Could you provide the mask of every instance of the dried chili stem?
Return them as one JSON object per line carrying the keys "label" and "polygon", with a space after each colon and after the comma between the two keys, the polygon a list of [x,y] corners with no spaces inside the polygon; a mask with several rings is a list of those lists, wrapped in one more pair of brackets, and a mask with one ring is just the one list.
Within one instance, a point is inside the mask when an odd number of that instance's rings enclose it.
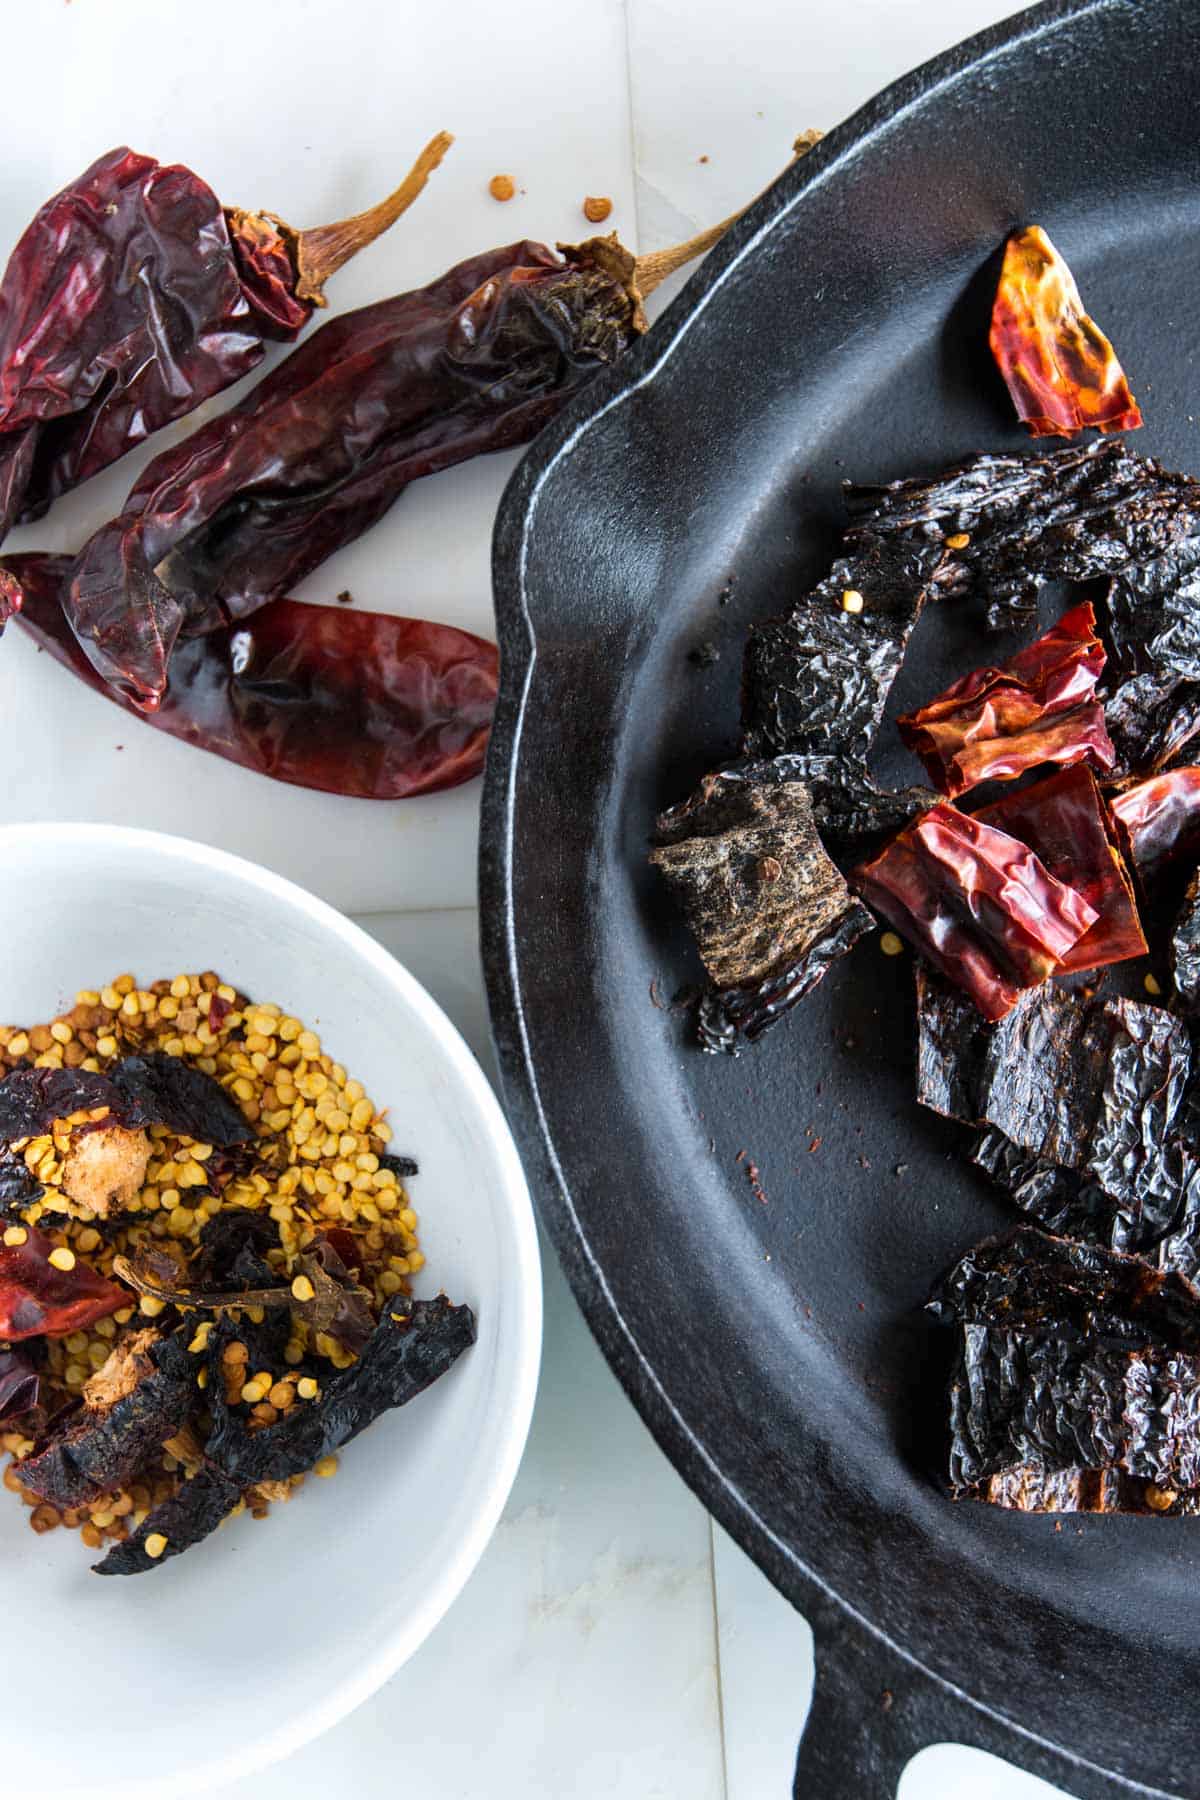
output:
{"label": "dried chili stem", "polygon": [[[636,330],[643,332],[649,328],[642,304],[662,283],[688,263],[706,254],[744,213],[747,207],[677,245],[636,257],[622,245],[616,234],[587,240],[578,245],[559,244],[558,248],[571,260],[601,268],[620,281],[628,293],[633,307],[633,323]],[[807,155],[823,134],[813,128],[798,135],[793,144],[793,159]]]}
{"label": "dried chili stem", "polygon": [[451,134],[442,130],[424,147],[404,181],[386,198],[369,209],[338,222],[305,230],[294,230],[267,214],[289,238],[297,270],[296,297],[324,306],[323,289],[329,278],[359,251],[385,232],[414,202],[454,141]]}

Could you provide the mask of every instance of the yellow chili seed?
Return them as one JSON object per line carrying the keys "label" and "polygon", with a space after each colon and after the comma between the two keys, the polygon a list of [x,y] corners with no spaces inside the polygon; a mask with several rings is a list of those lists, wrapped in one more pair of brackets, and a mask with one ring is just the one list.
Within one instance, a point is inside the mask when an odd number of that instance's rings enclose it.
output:
{"label": "yellow chili seed", "polygon": [[101,990],[101,1005],[108,1011],[115,1012],[119,1010],[121,1003],[121,996],[114,986],[108,986]]}
{"label": "yellow chili seed", "polygon": [[77,1240],[79,1249],[86,1254],[92,1253],[100,1246],[102,1239],[99,1232],[89,1227],[79,1233]]}
{"label": "yellow chili seed", "polygon": [[401,1290],[402,1280],[400,1276],[390,1269],[383,1271],[379,1278],[379,1287],[386,1296],[392,1296]]}
{"label": "yellow chili seed", "polygon": [[100,1004],[100,993],[90,990],[80,990],[76,995],[76,1005],[81,1006],[94,1007]]}
{"label": "yellow chili seed", "polygon": [[15,1057],[25,1056],[30,1048],[30,1041],[26,1032],[18,1032],[8,1042],[8,1052]]}
{"label": "yellow chili seed", "polygon": [[946,537],[945,543],[948,548],[959,550],[966,548],[970,542],[970,534],[966,532],[958,532]]}
{"label": "yellow chili seed", "polygon": [[313,1472],[319,1477],[328,1478],[336,1474],[338,1467],[338,1458],[332,1454],[320,1458],[313,1464]]}
{"label": "yellow chili seed", "polygon": [[164,1301],[149,1295],[143,1295],[140,1299],[138,1304],[140,1313],[148,1317],[157,1317],[164,1311]]}
{"label": "yellow chili seed", "polygon": [[64,1369],[64,1380],[69,1387],[81,1387],[88,1378],[89,1370],[78,1362],[69,1362]]}
{"label": "yellow chili seed", "polygon": [[188,1350],[193,1353],[201,1352],[206,1349],[212,1328],[212,1321],[205,1321],[197,1329],[188,1346]]}
{"label": "yellow chili seed", "polygon": [[417,1250],[410,1252],[407,1259],[409,1271],[414,1273],[420,1270],[424,1265],[426,1260],[423,1254]]}
{"label": "yellow chili seed", "polygon": [[1162,988],[1155,976],[1151,973],[1147,973],[1144,979],[1143,984],[1145,991],[1153,997],[1159,997],[1162,993]]}
{"label": "yellow chili seed", "polygon": [[73,1041],[74,1035],[72,1027],[63,1021],[57,1020],[50,1025],[49,1029],[52,1037],[61,1044],[67,1044]]}
{"label": "yellow chili seed", "polygon": [[202,1367],[199,1371],[196,1378],[198,1387],[202,1390],[207,1388],[208,1382],[208,1369]]}
{"label": "yellow chili seed", "polygon": [[263,1382],[256,1376],[243,1385],[240,1391],[240,1398],[242,1402],[253,1405],[261,1401],[268,1390],[268,1385]]}
{"label": "yellow chili seed", "polygon": [[69,1333],[64,1339],[64,1347],[71,1355],[76,1356],[83,1354],[86,1350],[88,1341],[86,1332],[81,1331]]}
{"label": "yellow chili seed", "polygon": [[64,1272],[68,1272],[75,1267],[76,1261],[74,1253],[68,1248],[63,1245],[51,1251],[48,1260],[54,1267]]}
{"label": "yellow chili seed", "polygon": [[849,588],[843,591],[841,598],[841,607],[847,614],[860,614],[864,609],[865,602],[863,594],[859,590]]}
{"label": "yellow chili seed", "polygon": [[3,1243],[9,1247],[17,1247],[26,1243],[28,1236],[28,1231],[24,1226],[14,1225],[6,1228],[3,1235]]}
{"label": "yellow chili seed", "polygon": [[290,1382],[280,1381],[273,1384],[268,1393],[267,1397],[270,1404],[277,1409],[285,1409],[293,1403],[295,1398],[295,1388]]}
{"label": "yellow chili seed", "polygon": [[170,991],[172,996],[178,999],[186,998],[190,992],[189,978],[185,975],[179,975],[171,983]]}
{"label": "yellow chili seed", "polygon": [[126,1307],[115,1312],[112,1316],[116,1324],[125,1324],[129,1323],[133,1316],[133,1307]]}
{"label": "yellow chili seed", "polygon": [[168,1538],[162,1533],[157,1532],[147,1535],[143,1546],[147,1555],[153,1559],[157,1559],[162,1556],[168,1546]]}
{"label": "yellow chili seed", "polygon": [[321,1048],[320,1039],[310,1031],[301,1031],[297,1040],[298,1046],[303,1056],[309,1059],[319,1057]]}
{"label": "yellow chili seed", "polygon": [[295,1277],[291,1284],[291,1293],[296,1300],[303,1303],[310,1301],[315,1297],[315,1289],[310,1279],[302,1274]]}
{"label": "yellow chili seed", "polygon": [[299,1343],[289,1342],[284,1351],[284,1360],[291,1366],[295,1366],[303,1360],[304,1352],[303,1348]]}
{"label": "yellow chili seed", "polygon": [[879,948],[884,955],[893,957],[902,953],[904,947],[903,942],[895,932],[885,931],[881,936],[879,942]]}

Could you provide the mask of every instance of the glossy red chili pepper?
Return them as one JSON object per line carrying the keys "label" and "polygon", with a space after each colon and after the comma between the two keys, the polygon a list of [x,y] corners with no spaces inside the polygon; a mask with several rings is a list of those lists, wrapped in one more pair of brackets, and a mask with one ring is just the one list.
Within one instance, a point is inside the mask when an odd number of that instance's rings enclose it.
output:
{"label": "glossy red chili pepper", "polygon": [[1108,801],[1110,810],[1127,853],[1143,879],[1151,879],[1170,862],[1184,855],[1194,857],[1200,854],[1200,767],[1189,766],[1131,783]]}
{"label": "glossy red chili pepper", "polygon": [[77,1256],[69,1270],[58,1269],[49,1259],[55,1247],[51,1239],[32,1226],[25,1226],[25,1241],[15,1244],[0,1240],[0,1342],[15,1342],[41,1335],[64,1336],[134,1303],[129,1291],[105,1279]]}
{"label": "glossy red chili pepper", "polygon": [[448,625],[286,600],[272,602],[247,621],[177,643],[169,665],[169,688],[159,711],[144,715],[100,680],[63,618],[60,597],[71,559],[27,555],[9,559],[8,576],[20,583],[23,601],[19,622],[35,641],[89,685],[163,731],[275,779],[339,794],[374,799],[396,799],[456,786],[481,772],[498,684],[498,655],[494,644]]}
{"label": "glossy red chili pepper", "polygon": [[98,673],[145,710],[160,704],[176,639],[219,628],[286,594],[306,573],[381,518],[409,482],[475,456],[529,441],[593,375],[619,358],[643,325],[639,295],[721,234],[719,227],[675,251],[637,262],[612,239],[596,239],[560,257],[543,245],[523,242],[467,260],[428,287],[334,318],[313,335],[236,407],[152,461],[132,491],[122,515],[97,532],[80,554],[63,604],[67,617]]}
{"label": "glossy red chili pepper", "polygon": [[1140,428],[1143,419],[1110,341],[1085,311],[1070,269],[1039,226],[1031,226],[1009,238],[992,316],[990,339],[992,352],[1019,415],[1034,437],[1073,434],[1090,426],[1105,432]]}
{"label": "glossy red chili pepper", "polygon": [[1004,795],[972,816],[1026,843],[1053,876],[1082,895],[1098,914],[1096,922],[1060,960],[1063,973],[1088,970],[1146,954],[1147,945],[1140,923],[1131,879],[1113,837],[1105,806],[1091,771],[1079,766],[1059,771],[1024,789]]}
{"label": "glossy red chili pepper", "polygon": [[1093,606],[1085,603],[1073,607],[1050,629],[999,667],[986,666],[968,674],[920,709],[897,720],[903,740],[919,755],[931,779],[953,798],[985,780],[1008,780],[1044,763],[1072,764],[1086,759],[1107,771],[1116,758],[1094,690],[1105,663],[1105,652],[1096,632]]}
{"label": "glossy red chili pepper", "polygon": [[208,185],[182,165],[166,166],[124,147],[109,152],[41,208],[14,248],[0,286],[0,538],[15,522],[39,518],[56,497],[111,463],[144,438],[241,378],[260,361],[266,339],[292,339],[322,302],[323,285],[342,263],[389,226],[413,200],[451,141],[443,134],[429,146],[403,186],[378,207],[337,225],[297,232],[271,215],[223,208]]}
{"label": "glossy red chili pepper", "polygon": [[969,994],[986,1020],[999,1021],[1016,1004],[1022,989],[1038,985],[1061,966],[1064,957],[1097,920],[1097,911],[1079,893],[1054,878],[1027,845],[940,802],[893,839],[875,860],[857,870],[850,881],[874,909],[880,913],[938,969]]}

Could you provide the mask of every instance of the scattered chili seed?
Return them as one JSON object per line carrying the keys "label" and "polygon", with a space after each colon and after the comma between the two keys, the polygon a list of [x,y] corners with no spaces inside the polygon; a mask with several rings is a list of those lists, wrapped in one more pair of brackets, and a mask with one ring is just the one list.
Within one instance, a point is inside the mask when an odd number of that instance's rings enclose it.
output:
{"label": "scattered chili seed", "polygon": [[583,203],[583,212],[588,221],[594,223],[601,223],[609,217],[613,209],[613,204],[611,198],[605,197],[588,196]]}
{"label": "scattered chili seed", "polygon": [[892,957],[902,954],[904,946],[902,939],[895,933],[890,931],[885,931],[881,936],[879,942],[880,949],[884,955]]}
{"label": "scattered chili seed", "polygon": [[68,1272],[75,1268],[76,1259],[74,1253],[64,1246],[59,1246],[50,1252],[48,1260],[52,1265],[61,1271]]}
{"label": "scattered chili seed", "polygon": [[313,1471],[318,1477],[327,1478],[332,1476],[338,1471],[338,1458],[334,1455],[327,1455],[319,1458],[313,1465]]}
{"label": "scattered chili seed", "polygon": [[315,1292],[312,1282],[307,1276],[300,1274],[291,1282],[291,1293],[297,1301],[302,1302],[310,1301],[314,1298]]}
{"label": "scattered chili seed", "polygon": [[844,611],[851,614],[860,614],[864,609],[865,602],[863,594],[859,591],[854,589],[847,589],[842,592],[841,605]]}
{"label": "scattered chili seed", "polygon": [[1145,991],[1153,997],[1159,997],[1162,993],[1162,988],[1155,976],[1151,973],[1147,973],[1144,978],[1143,984]]}
{"label": "scattered chili seed", "polygon": [[168,1546],[168,1539],[164,1534],[155,1532],[148,1535],[144,1543],[144,1548],[147,1555],[153,1559],[160,1558]]}
{"label": "scattered chili seed", "polygon": [[515,180],[509,175],[505,174],[495,174],[489,182],[489,192],[494,199],[500,202],[507,202],[514,197],[516,190]]}
{"label": "scattered chili seed", "polygon": [[945,541],[947,547],[954,550],[963,550],[970,544],[970,534],[966,532],[960,532],[948,536]]}

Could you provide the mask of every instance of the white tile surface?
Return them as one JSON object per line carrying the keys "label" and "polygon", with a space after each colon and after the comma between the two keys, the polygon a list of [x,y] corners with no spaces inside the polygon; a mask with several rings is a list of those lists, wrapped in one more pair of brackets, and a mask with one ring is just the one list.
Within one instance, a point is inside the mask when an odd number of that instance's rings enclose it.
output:
{"label": "white tile surface", "polygon": [[[623,234],[651,248],[735,210],[782,166],[798,129],[832,124],[905,68],[1013,9],[989,0],[745,0],[733,11],[714,0],[463,0],[441,9],[397,0],[246,0],[218,15],[180,0],[26,0],[8,37],[15,67],[56,70],[52,106],[36,80],[9,83],[0,245],[8,243],[46,193],[116,139],[195,164],[225,197],[313,224],[376,199],[435,128],[455,130],[457,146],[410,218],[337,278],[335,310],[428,278],[463,255],[511,236],[578,236],[583,194],[610,193]],[[457,1607],[400,1677],[336,1731],[278,1769],[224,1792],[229,1800],[374,1800],[411,1790],[445,1800],[785,1800],[813,1671],[809,1628],[706,1517],[661,1456],[606,1369],[549,1257],[544,1381],[528,1453],[503,1526]],[[267,862],[364,919],[438,996],[486,1062],[484,1007],[474,937],[476,788],[387,808],[302,794],[189,752],[77,688],[12,632],[0,652],[0,818],[109,818],[178,830]],[[379,528],[304,585],[315,600],[349,587],[361,604],[490,630],[489,543],[494,508],[515,457],[482,462],[417,486]],[[900,1800],[1049,1800],[1056,1790],[969,1750],[929,1748],[904,1773]],[[35,547],[70,548],[119,501],[145,455],[93,483],[23,537]],[[506,169],[527,191],[505,209],[485,197],[486,179]]]}

